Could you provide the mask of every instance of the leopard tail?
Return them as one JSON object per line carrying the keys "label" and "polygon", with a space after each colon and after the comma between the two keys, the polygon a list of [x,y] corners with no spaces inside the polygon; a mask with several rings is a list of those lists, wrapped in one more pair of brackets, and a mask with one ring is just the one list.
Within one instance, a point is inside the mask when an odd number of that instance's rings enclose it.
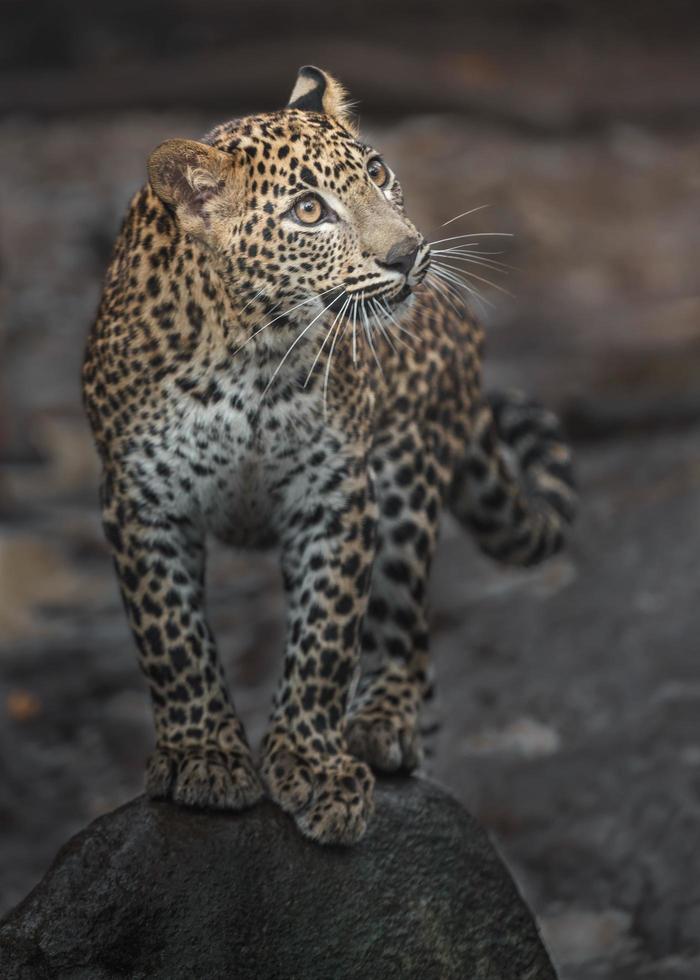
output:
{"label": "leopard tail", "polygon": [[511,565],[532,566],[560,551],[576,511],[577,501],[570,453],[556,415],[517,392],[493,393],[473,409],[470,442],[456,467],[450,492],[450,508],[459,521],[473,532],[481,550],[493,558]]}

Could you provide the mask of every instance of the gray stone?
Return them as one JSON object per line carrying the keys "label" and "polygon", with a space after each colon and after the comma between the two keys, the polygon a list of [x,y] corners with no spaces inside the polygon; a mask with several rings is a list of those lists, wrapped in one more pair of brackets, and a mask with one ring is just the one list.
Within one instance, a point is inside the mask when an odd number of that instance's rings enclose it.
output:
{"label": "gray stone", "polygon": [[5,980],[116,980],[120,978],[163,980],[359,980],[363,978],[443,980],[556,980],[532,917],[483,830],[456,801],[431,783],[407,779],[381,781],[376,790],[376,814],[365,839],[353,849],[324,849],[303,840],[284,813],[266,803],[240,815],[201,813],[139,798],[94,822],[64,846],[42,883],[0,923],[0,976]]}

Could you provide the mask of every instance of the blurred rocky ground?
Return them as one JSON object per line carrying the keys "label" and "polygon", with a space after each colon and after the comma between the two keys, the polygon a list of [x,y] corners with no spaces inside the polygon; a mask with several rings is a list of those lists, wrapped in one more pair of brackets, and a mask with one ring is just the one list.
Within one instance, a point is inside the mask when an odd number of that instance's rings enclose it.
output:
{"label": "blurred rocky ground", "polygon": [[[549,3],[555,21],[540,19],[548,4],[522,4],[535,19],[516,18],[516,4],[496,3],[489,22],[425,23],[423,52],[409,3],[391,46],[377,31],[359,59],[357,34],[340,43],[295,24],[288,49],[268,41],[264,57],[228,58],[242,40],[212,46],[211,64],[197,63],[191,36],[169,27],[168,44],[148,59],[157,35],[131,36],[122,21],[73,36],[62,63],[51,62],[49,37],[66,31],[67,4],[47,5],[41,46],[18,13],[12,51],[4,34],[6,65],[0,99],[0,379],[0,909],[11,907],[39,879],[60,844],[87,821],[137,794],[152,737],[150,711],[100,531],[96,503],[97,468],[80,405],[78,377],[84,339],[97,302],[100,280],[127,198],[143,179],[146,153],[165,137],[199,135],[225,114],[282,103],[298,63],[315,61],[339,72],[362,98],[362,128],[401,175],[411,213],[432,239],[463,232],[512,232],[513,238],[482,238],[512,269],[493,281],[512,296],[485,285],[490,384],[523,386],[560,411],[577,446],[583,510],[570,548],[562,558],[528,574],[497,569],[447,521],[433,581],[433,636],[445,720],[434,771],[491,831],[536,913],[564,980],[696,978],[700,971],[700,695],[697,563],[700,546],[700,114],[700,81],[693,58],[692,20],[669,26],[650,3],[638,5],[647,20],[629,28],[618,4],[606,22],[593,2],[570,30],[573,3]],[[232,686],[254,741],[261,735],[280,659],[283,605],[275,557],[224,552],[213,548],[209,603]],[[444,220],[482,204],[485,209],[439,230]]]}

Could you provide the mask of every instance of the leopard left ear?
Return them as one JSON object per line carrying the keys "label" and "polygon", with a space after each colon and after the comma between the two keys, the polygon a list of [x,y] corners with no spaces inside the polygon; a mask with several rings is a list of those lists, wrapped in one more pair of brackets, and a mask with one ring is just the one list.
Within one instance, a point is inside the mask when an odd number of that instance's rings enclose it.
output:
{"label": "leopard left ear", "polygon": [[334,118],[343,126],[356,135],[357,127],[351,113],[346,90],[333,76],[313,66],[305,66],[299,69],[296,82],[288,103],[288,108],[324,113]]}
{"label": "leopard left ear", "polygon": [[153,191],[165,203],[174,208],[183,229],[196,237],[207,238],[218,223],[230,224],[231,219],[241,211],[245,171],[238,156],[196,141],[184,139],[171,139],[159,145],[151,154],[148,161],[148,176]]}

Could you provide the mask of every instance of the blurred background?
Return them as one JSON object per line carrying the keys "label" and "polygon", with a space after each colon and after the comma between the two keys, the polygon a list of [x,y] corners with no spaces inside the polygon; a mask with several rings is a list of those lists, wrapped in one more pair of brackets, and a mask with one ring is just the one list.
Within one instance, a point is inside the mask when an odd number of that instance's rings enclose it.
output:
{"label": "blurred background", "polygon": [[[451,216],[484,204],[487,208],[450,226],[450,232],[512,232],[499,257],[514,268],[495,281],[512,297],[485,285],[489,385],[518,384],[560,411],[576,447],[583,506],[572,544],[564,556],[532,573],[499,570],[447,521],[433,584],[433,641],[445,721],[434,772],[490,830],[536,913],[564,980],[698,978],[700,972],[700,627],[698,568],[700,525],[700,21],[696,2],[534,0],[355,3],[209,0],[89,2],[1,0],[0,38],[0,912],[24,897],[70,833],[141,791],[144,759],[152,743],[150,709],[98,524],[96,459],[81,411],[78,368],[112,242],[130,194],[143,182],[147,153],[165,137],[196,137],[225,117],[283,106],[301,64],[315,63],[339,75],[358,101],[363,131],[401,176],[410,214],[430,237]],[[275,557],[214,551],[210,576],[210,610],[235,696],[254,740],[261,735],[280,659],[283,606]]]}

